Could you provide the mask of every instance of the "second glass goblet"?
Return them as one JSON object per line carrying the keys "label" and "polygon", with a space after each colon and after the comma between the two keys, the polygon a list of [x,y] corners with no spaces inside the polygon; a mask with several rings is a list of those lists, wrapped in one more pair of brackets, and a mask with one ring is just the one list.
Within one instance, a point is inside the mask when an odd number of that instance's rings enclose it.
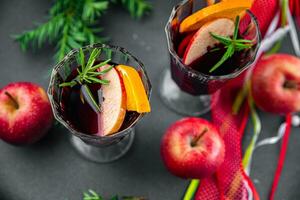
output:
{"label": "second glass goblet", "polygon": [[255,59],[259,46],[260,46],[261,36],[258,24],[256,18],[251,12],[247,10],[241,20],[239,28],[239,36],[243,39],[251,40],[253,45],[245,54],[241,54],[238,59],[239,63],[237,66],[224,66],[228,69],[224,72],[213,74],[206,73],[196,70],[213,66],[206,66],[208,63],[201,63],[201,61],[192,67],[184,64],[182,58],[179,56],[177,51],[183,36],[179,32],[179,27],[182,21],[189,16],[198,11],[206,6],[206,1],[192,0],[185,0],[173,8],[171,15],[165,29],[170,57],[170,69],[166,69],[163,74],[162,80],[160,86],[160,95],[166,106],[180,114],[191,116],[198,116],[209,111],[211,107],[210,95],[216,92],[229,80],[235,78],[251,66]]}

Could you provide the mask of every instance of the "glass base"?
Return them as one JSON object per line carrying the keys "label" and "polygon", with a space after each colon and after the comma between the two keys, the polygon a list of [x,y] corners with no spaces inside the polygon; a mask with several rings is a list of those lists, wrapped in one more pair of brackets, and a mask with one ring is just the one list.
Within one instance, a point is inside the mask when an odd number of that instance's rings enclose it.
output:
{"label": "glass base", "polygon": [[96,146],[89,144],[86,143],[79,138],[75,136],[72,135],[71,140],[72,145],[74,146],[77,151],[81,155],[87,159],[98,163],[108,163],[116,160],[120,158],[127,153],[127,152],[130,148],[133,142],[135,136],[135,132],[133,128],[130,133],[123,138],[122,140],[115,144],[109,146],[103,147]]}
{"label": "glass base", "polygon": [[210,111],[211,107],[211,95],[206,95],[194,96],[182,91],[172,79],[170,69],[168,69],[163,72],[161,79],[160,78],[161,82],[159,88],[160,92],[160,96],[164,104],[170,109],[182,115],[191,116],[199,116],[204,114]]}

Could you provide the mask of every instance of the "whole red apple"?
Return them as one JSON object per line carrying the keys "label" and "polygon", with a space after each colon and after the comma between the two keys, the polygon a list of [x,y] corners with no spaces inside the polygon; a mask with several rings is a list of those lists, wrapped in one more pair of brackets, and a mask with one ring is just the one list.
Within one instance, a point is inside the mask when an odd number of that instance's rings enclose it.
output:
{"label": "whole red apple", "polygon": [[193,118],[185,118],[176,122],[169,127],[162,139],[161,146],[161,155],[165,165],[168,170],[175,175],[184,178],[199,179],[210,176],[214,173],[224,161],[225,151],[225,147],[224,142],[215,126],[206,120],[192,117]]}
{"label": "whole red apple", "polygon": [[251,82],[252,94],[255,102],[258,107],[265,111],[278,114],[283,114],[300,111],[300,59],[296,57],[286,54],[275,54],[268,56],[263,56],[258,62],[254,69]]}
{"label": "whole red apple", "polygon": [[9,143],[18,145],[23,144],[30,144],[38,141],[41,137],[45,135],[51,126],[53,121],[53,116],[51,108],[46,92],[39,86],[35,84],[27,82],[19,82],[15,83],[11,83],[0,90],[0,138]]}

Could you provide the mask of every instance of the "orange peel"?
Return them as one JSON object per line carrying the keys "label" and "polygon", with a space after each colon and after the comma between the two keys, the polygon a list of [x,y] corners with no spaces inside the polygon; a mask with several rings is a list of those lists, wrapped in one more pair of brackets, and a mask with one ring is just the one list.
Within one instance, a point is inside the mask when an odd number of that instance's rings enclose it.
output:
{"label": "orange peel", "polygon": [[186,18],[181,22],[179,30],[181,33],[194,31],[198,30],[201,26],[208,22],[218,18],[229,18],[233,20],[245,10],[250,8],[252,4],[252,0],[227,0],[209,6],[202,9],[198,11]]}
{"label": "orange peel", "polygon": [[151,111],[151,109],[149,101],[142,81],[137,71],[132,67],[124,65],[115,66],[123,80],[124,85],[125,87],[127,99],[127,110],[131,111],[135,111],[139,113],[147,113]]}

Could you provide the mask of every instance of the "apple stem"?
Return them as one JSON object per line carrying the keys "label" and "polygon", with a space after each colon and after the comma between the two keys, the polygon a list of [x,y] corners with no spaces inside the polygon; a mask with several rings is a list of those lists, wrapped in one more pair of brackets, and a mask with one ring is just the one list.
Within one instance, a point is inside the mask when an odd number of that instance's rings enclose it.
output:
{"label": "apple stem", "polygon": [[205,128],[196,138],[192,140],[191,145],[192,147],[196,146],[196,145],[198,142],[205,134],[208,130],[206,127]]}
{"label": "apple stem", "polygon": [[288,80],[286,81],[285,81],[283,86],[285,87],[283,88],[292,89],[298,89],[299,88],[299,84],[295,81]]}
{"label": "apple stem", "polygon": [[19,105],[15,98],[9,93],[10,92],[5,91],[5,95],[7,95],[13,104],[16,109],[19,109]]}

